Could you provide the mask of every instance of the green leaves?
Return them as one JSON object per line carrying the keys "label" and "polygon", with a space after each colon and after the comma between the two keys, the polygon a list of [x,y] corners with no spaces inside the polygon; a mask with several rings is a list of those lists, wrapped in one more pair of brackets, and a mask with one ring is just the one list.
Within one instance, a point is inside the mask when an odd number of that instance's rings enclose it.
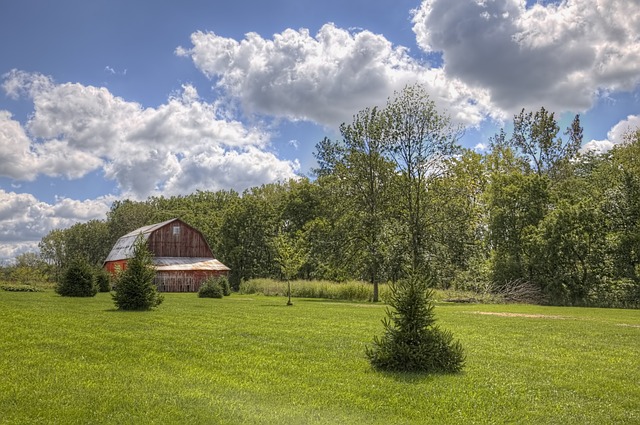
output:
{"label": "green leaves", "polygon": [[115,292],[112,297],[116,306],[119,310],[149,310],[159,305],[163,300],[163,296],[158,293],[154,280],[155,276],[155,269],[153,268],[152,257],[146,245],[146,241],[141,235],[135,243],[134,252],[134,256],[127,261],[126,269],[121,272],[117,277],[115,285]]}
{"label": "green leaves", "polygon": [[391,308],[387,310],[387,318],[382,321],[385,331],[382,337],[374,337],[373,344],[366,349],[366,354],[374,368],[389,371],[440,373],[452,373],[461,371],[464,366],[465,357],[462,345],[453,339],[452,333],[441,329],[435,325],[434,308],[431,298],[431,292],[428,288],[429,284],[425,278],[415,275],[394,284],[389,302]]}

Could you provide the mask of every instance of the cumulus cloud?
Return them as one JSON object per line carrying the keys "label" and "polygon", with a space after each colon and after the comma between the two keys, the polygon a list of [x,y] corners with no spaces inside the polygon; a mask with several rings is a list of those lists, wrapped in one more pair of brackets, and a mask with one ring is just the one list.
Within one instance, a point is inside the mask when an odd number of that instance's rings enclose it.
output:
{"label": "cumulus cloud", "polygon": [[350,121],[353,115],[365,107],[384,104],[388,97],[408,84],[419,82],[424,84],[439,107],[447,110],[454,120],[467,124],[478,124],[490,111],[487,94],[484,90],[472,89],[455,78],[446,77],[441,69],[428,67],[410,57],[406,48],[395,46],[383,36],[364,30],[355,32],[339,28],[332,24],[325,24],[314,37],[305,29],[296,30],[288,29],[268,40],[255,33],[248,33],[242,41],[220,36],[212,32],[196,32],[191,35],[192,48],[178,47],[176,55],[190,58],[198,69],[211,79],[231,98],[238,101],[246,113],[281,117],[292,120],[306,120],[334,127],[342,122]]}
{"label": "cumulus cloud", "polygon": [[83,222],[93,219],[104,219],[114,199],[113,197],[101,197],[97,199],[81,201],[64,198],[57,199],[53,205],[38,200],[31,194],[8,192],[0,189],[0,239],[2,243],[0,247],[0,260],[7,260],[25,252],[37,250],[38,242],[53,229],[68,227],[78,222]]}
{"label": "cumulus cloud", "polygon": [[[32,180],[41,175],[78,179],[95,170],[101,170],[107,178],[117,182],[121,195],[138,199],[152,195],[189,193],[198,189],[205,190],[231,188],[244,189],[238,185],[254,186],[280,179],[293,178],[299,166],[296,162],[278,160],[269,150],[269,134],[259,128],[250,128],[238,121],[221,118],[215,106],[201,101],[194,87],[186,85],[180,93],[175,93],[163,104],[156,108],[144,108],[140,105],[115,96],[106,89],[74,83],[57,84],[46,76],[14,70],[4,76],[3,88],[8,95],[14,97],[25,96],[33,101],[34,111],[24,126],[13,119],[7,111],[0,111],[0,174],[17,180]],[[231,175],[224,174],[223,170],[233,170]]]}
{"label": "cumulus cloud", "polygon": [[537,3],[528,9],[524,0],[464,0],[453,2],[446,0],[425,0],[414,13],[413,21],[418,43],[425,52],[442,52],[446,76],[457,78],[469,85],[487,90],[493,103],[510,114],[523,107],[536,109],[541,106],[558,112],[587,110],[602,93],[633,90],[640,82],[640,10],[637,3],[618,0],[570,0],[547,4]]}
{"label": "cumulus cloud", "polygon": [[591,152],[603,153],[612,149],[615,145],[620,144],[625,142],[625,137],[627,134],[640,128],[640,115],[629,115],[626,119],[619,122],[608,131],[606,140],[592,140],[584,145],[581,150],[584,152],[592,151]]}

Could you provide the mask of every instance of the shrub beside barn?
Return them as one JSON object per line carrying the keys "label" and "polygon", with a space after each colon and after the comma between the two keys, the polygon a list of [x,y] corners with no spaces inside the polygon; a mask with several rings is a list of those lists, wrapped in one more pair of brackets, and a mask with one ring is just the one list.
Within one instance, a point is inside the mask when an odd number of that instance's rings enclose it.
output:
{"label": "shrub beside barn", "polygon": [[153,263],[156,270],[155,282],[159,291],[166,292],[197,292],[204,281],[211,277],[222,276],[227,276],[230,269],[215,258],[202,233],[179,219],[173,219],[167,221],[139,228],[123,236],[117,241],[104,263],[104,267],[110,274],[115,274],[117,270],[124,270],[127,264],[127,260],[132,257],[135,243],[138,237],[142,237],[153,256]]}

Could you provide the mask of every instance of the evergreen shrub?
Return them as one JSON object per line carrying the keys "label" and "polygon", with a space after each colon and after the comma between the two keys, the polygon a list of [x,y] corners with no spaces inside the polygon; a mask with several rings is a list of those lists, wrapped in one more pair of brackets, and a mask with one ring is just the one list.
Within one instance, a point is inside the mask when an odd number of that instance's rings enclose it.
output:
{"label": "evergreen shrub", "polygon": [[82,259],[74,259],[69,265],[64,272],[56,288],[56,292],[62,296],[77,297],[91,297],[95,296],[98,290],[95,281],[93,270],[86,260]]}
{"label": "evergreen shrub", "polygon": [[135,244],[133,257],[127,261],[127,267],[119,274],[115,283],[115,291],[112,296],[116,307],[120,310],[149,310],[159,305],[163,300],[163,296],[158,292],[154,281],[156,272],[153,266],[152,257],[146,245],[146,241],[140,236]]}
{"label": "evergreen shrub", "polygon": [[225,296],[230,296],[231,294],[231,287],[228,278],[225,276],[220,276],[217,278],[218,282],[218,283],[221,288],[224,297]]}
{"label": "evergreen shrub", "polygon": [[102,269],[97,269],[95,273],[95,277],[99,292],[111,292],[111,278],[109,274],[106,270]]}
{"label": "evergreen shrub", "polygon": [[387,317],[383,321],[385,331],[382,337],[374,337],[373,345],[366,348],[366,354],[375,369],[400,372],[449,373],[459,372],[464,366],[465,357],[462,345],[453,339],[452,333],[435,326],[434,307],[432,300],[432,292],[429,288],[428,280],[422,277],[413,276],[392,285],[388,302],[391,308],[387,310]]}

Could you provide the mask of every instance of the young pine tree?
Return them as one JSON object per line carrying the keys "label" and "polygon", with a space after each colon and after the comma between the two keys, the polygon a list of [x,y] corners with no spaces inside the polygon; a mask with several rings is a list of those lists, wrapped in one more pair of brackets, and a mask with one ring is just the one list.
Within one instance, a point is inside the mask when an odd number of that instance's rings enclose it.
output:
{"label": "young pine tree", "polygon": [[146,242],[141,236],[135,242],[133,258],[128,260],[126,269],[120,273],[117,279],[115,292],[113,296],[114,303],[119,310],[149,310],[159,305],[163,300],[162,295],[158,293],[154,280],[155,276],[155,270],[153,267],[152,256],[147,247]]}
{"label": "young pine tree", "polygon": [[373,345],[367,348],[366,353],[373,367],[381,370],[405,372],[442,373],[452,373],[461,371],[464,365],[465,358],[462,346],[458,341],[454,341],[451,332],[441,329],[435,325],[434,306],[431,300],[432,293],[428,288],[428,280],[417,276],[413,276],[393,284],[389,303],[392,309],[387,310],[388,317],[382,321],[386,331],[381,338],[374,337]]}
{"label": "young pine tree", "polygon": [[56,292],[62,296],[77,297],[94,297],[98,291],[93,272],[90,265],[83,258],[79,258],[72,261],[66,269],[61,279],[56,288]]}

